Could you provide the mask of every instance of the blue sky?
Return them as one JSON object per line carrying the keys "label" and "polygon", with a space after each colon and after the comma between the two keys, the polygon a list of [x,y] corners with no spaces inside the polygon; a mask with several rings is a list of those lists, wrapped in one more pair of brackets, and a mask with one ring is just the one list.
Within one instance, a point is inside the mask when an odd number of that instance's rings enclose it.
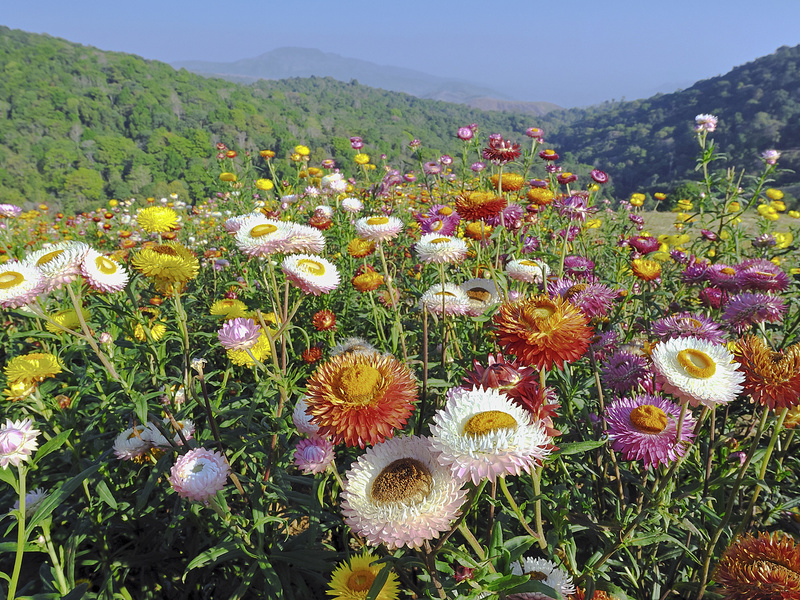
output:
{"label": "blue sky", "polygon": [[624,97],[629,100],[684,87],[775,51],[779,46],[800,44],[800,0],[665,0],[657,3],[650,0],[506,0],[502,2],[462,0],[347,1],[199,0],[134,0],[124,3],[117,0],[29,0],[25,2],[6,2],[0,14],[0,24],[26,31],[49,34],[75,42],[168,62],[191,59],[228,61],[255,56],[281,46],[308,47],[383,64],[410,68],[485,85],[516,99],[554,102],[563,106],[581,106]]}

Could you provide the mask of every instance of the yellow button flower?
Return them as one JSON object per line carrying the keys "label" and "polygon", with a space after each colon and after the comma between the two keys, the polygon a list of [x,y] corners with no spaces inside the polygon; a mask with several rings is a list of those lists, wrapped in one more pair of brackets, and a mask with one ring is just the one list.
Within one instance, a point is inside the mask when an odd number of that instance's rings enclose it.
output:
{"label": "yellow button flower", "polygon": [[262,179],[257,180],[255,184],[258,189],[266,191],[273,189],[274,185],[272,181],[268,179]]}
{"label": "yellow button flower", "polygon": [[773,208],[775,211],[779,212],[783,212],[786,210],[786,206],[784,202],[780,200],[773,200],[773,201],[769,203],[769,206]]}
{"label": "yellow button flower", "polygon": [[355,155],[354,159],[356,163],[360,165],[364,165],[368,163],[370,159],[369,155],[362,153],[360,153]]}
{"label": "yellow button flower", "polygon": [[734,201],[729,204],[728,208],[728,212],[737,212],[741,210],[741,206],[739,202],[738,201]]}
{"label": "yellow button flower", "polygon": [[781,190],[773,188],[769,188],[765,191],[765,195],[771,200],[783,200],[784,194]]}
{"label": "yellow button flower", "polygon": [[301,156],[307,156],[310,154],[310,150],[307,146],[301,145],[296,145],[293,151]]}
{"label": "yellow button flower", "polygon": [[237,181],[237,175],[233,173],[228,172],[224,172],[219,175],[219,179],[222,181],[227,182],[233,182]]}

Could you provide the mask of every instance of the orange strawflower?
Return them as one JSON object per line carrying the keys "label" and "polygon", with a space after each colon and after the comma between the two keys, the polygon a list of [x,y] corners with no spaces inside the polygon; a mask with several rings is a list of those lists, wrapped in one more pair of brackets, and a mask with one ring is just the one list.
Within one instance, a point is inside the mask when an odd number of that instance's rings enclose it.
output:
{"label": "orange strawflower", "polygon": [[465,231],[465,236],[471,239],[478,241],[488,239],[491,235],[493,229],[492,227],[481,222],[472,222],[467,225]]}
{"label": "orange strawflower", "polygon": [[774,352],[761,337],[750,335],[738,341],[734,350],[734,355],[745,375],[744,391],[750,395],[753,401],[774,410],[796,407],[800,402],[800,343],[795,344],[780,352]]}
{"label": "orange strawflower", "polygon": [[336,325],[336,318],[334,313],[326,308],[315,313],[312,318],[312,325],[319,331],[327,331],[335,329]]}
{"label": "orange strawflower", "polygon": [[384,284],[384,276],[374,271],[370,266],[360,271],[352,278],[351,283],[358,291],[363,293],[376,290],[379,287]]}
{"label": "orange strawflower", "polygon": [[507,200],[503,197],[497,197],[493,193],[481,191],[474,191],[470,192],[466,192],[458,197],[455,202],[455,206],[457,211],[464,219],[473,221],[482,220],[498,216],[507,205]]}
{"label": "orange strawflower", "polygon": [[500,344],[505,347],[505,351],[516,355],[523,365],[549,369],[553,367],[563,368],[563,362],[573,362],[582,356],[588,348],[593,331],[586,316],[578,309],[562,298],[551,299],[546,295],[537,295],[514,303],[503,303],[493,318]]}
{"label": "orange strawflower", "polygon": [[549,204],[555,199],[553,194],[548,188],[535,188],[535,187],[528,190],[526,194],[527,198],[533,203],[540,206],[544,206]]}
{"label": "orange strawflower", "polygon": [[330,437],[335,444],[344,443],[348,446],[361,446],[374,445],[392,437],[395,429],[404,427],[411,414],[417,396],[414,376],[406,366],[392,356],[374,353],[366,354],[345,353],[334,357],[318,367],[307,383],[307,414],[311,415],[311,422],[318,426],[320,435]]}
{"label": "orange strawflower", "polygon": [[[502,191],[518,191],[525,185],[525,179],[522,175],[515,173],[502,173]],[[492,189],[497,190],[498,184],[500,180],[499,173],[491,176]]]}
{"label": "orange strawflower", "polygon": [[635,276],[644,281],[651,281],[660,277],[661,273],[661,264],[655,261],[647,259],[638,258],[632,261],[631,266],[633,272]]}
{"label": "orange strawflower", "polygon": [[775,532],[759,534],[757,538],[750,535],[740,537],[725,551],[712,577],[721,587],[724,600],[764,600],[800,598],[800,548],[789,535]]}
{"label": "orange strawflower", "polygon": [[347,250],[349,255],[355,258],[363,258],[372,254],[376,248],[376,242],[371,240],[366,240],[362,238],[354,238],[348,243]]}

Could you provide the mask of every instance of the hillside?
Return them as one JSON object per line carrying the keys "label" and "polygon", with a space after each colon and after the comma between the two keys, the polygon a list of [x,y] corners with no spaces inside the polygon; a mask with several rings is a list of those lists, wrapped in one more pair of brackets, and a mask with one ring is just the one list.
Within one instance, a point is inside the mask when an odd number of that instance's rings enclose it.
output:
{"label": "hillside", "polygon": [[[763,167],[758,157],[762,151],[774,147],[782,152],[779,167],[800,172],[800,46],[780,48],[774,53],[733,69],[725,75],[701,81],[685,90],[670,94],[660,94],[645,100],[603,105],[586,110],[575,109],[551,113],[538,119],[541,126],[548,130],[548,141],[565,152],[567,159],[592,164],[611,173],[617,191],[622,193],[668,187],[693,173],[697,146],[692,127],[696,114],[709,113],[719,116],[719,125],[713,136],[719,150],[730,156],[729,164],[753,173]],[[800,179],[796,174],[784,174],[779,181],[788,182]]]}
{"label": "hillside", "polygon": [[[459,126],[478,122],[483,135],[496,131],[521,142],[526,127],[544,127],[548,146],[558,150],[567,169],[580,164],[604,169],[611,175],[614,194],[622,197],[634,191],[668,191],[693,173],[696,148],[692,126],[696,113],[714,113],[721,119],[715,137],[720,149],[731,156],[730,164],[754,172],[759,168],[758,154],[769,147],[783,151],[780,167],[800,170],[800,47],[784,48],[731,71],[724,76],[702,81],[683,91],[632,102],[608,103],[586,109],[558,110],[536,118],[514,105],[492,105],[521,112],[483,111],[464,106],[317,77],[257,82],[247,85],[205,77],[131,55],[103,51],[43,35],[0,28],[0,201],[21,204],[54,202],[66,212],[113,197],[162,196],[174,192],[192,200],[207,196],[213,181],[209,173],[218,140],[246,153],[271,148],[284,158],[298,142],[311,146],[313,162],[331,157],[347,169],[353,162],[349,136],[363,136],[368,154],[387,154],[395,167],[416,168],[406,144],[414,136],[422,140],[425,161],[444,153],[460,155],[461,143],[453,135]],[[779,183],[798,181],[795,175],[785,174]]]}
{"label": "hillside", "polygon": [[473,121],[490,131],[520,132],[531,125],[527,117],[510,114],[483,112],[465,106],[415,98],[409,95],[377,90],[362,85],[319,78],[261,81],[249,86],[204,77],[135,56],[98,50],[47,36],[0,28],[0,151],[0,192],[4,202],[27,204],[56,200],[65,212],[106,198],[177,193],[193,198],[205,197],[211,182],[207,170],[214,158],[214,143],[221,141],[243,152],[270,148],[285,157],[298,142],[313,147],[312,160],[334,157],[339,164],[351,165],[350,135],[362,135],[371,154],[385,153],[396,159],[408,156],[406,145],[413,136],[423,139],[428,153],[457,150],[455,130]]}

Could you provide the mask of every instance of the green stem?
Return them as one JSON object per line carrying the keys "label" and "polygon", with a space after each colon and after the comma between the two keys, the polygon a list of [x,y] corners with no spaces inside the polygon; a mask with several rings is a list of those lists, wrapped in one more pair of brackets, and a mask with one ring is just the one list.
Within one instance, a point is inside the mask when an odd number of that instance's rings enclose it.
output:
{"label": "green stem", "polygon": [[17,529],[17,544],[16,555],[8,592],[7,596],[8,600],[15,600],[17,587],[23,558],[26,541],[26,509],[25,505],[26,495],[26,471],[24,463],[20,462],[18,466],[19,480],[19,505]]}
{"label": "green stem", "polygon": [[58,584],[60,594],[67,594],[69,591],[68,587],[59,556],[56,552],[51,537],[49,522],[49,520],[42,524],[43,536],[45,540],[45,546],[53,564]]}
{"label": "green stem", "polygon": [[395,316],[398,329],[398,336],[401,344],[404,362],[408,364],[408,357],[403,329],[397,302],[398,296],[392,283],[392,278],[389,272],[387,263],[383,249],[383,245],[380,241],[377,245],[378,252],[382,265],[386,284],[390,294],[390,299],[393,311]]}
{"label": "green stem", "polygon": [[[499,477],[500,487],[506,499],[523,527],[528,533],[528,534],[537,539],[541,547],[546,547],[546,543],[544,541],[544,537],[532,529],[528,524],[521,510],[513,498],[509,490],[505,481],[505,477]],[[541,546],[544,542],[545,546]]]}

